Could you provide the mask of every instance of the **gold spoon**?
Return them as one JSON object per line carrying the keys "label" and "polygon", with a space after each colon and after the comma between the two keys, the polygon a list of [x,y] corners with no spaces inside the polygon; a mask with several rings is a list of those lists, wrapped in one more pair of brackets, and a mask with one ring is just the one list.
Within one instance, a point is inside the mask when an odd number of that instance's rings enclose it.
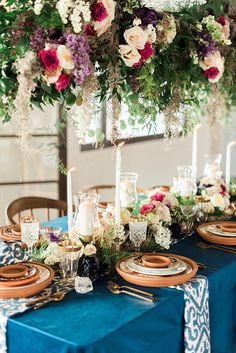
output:
{"label": "gold spoon", "polygon": [[47,298],[49,299],[41,303],[36,304],[34,307],[35,310],[42,307],[43,306],[52,301],[62,301],[64,299],[65,293],[61,292],[57,292],[57,293],[52,294],[50,298]]}
{"label": "gold spoon", "polygon": [[136,288],[124,285],[119,285],[116,283],[112,281],[108,281],[107,283],[108,285],[118,289],[126,289],[142,294],[146,296],[152,297],[156,296],[155,294],[148,292],[138,289],[136,289]]}

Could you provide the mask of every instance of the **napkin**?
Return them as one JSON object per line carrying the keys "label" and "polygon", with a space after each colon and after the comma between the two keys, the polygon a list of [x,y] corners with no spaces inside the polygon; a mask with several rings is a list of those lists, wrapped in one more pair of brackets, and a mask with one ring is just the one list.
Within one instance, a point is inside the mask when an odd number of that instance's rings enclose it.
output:
{"label": "napkin", "polygon": [[208,281],[206,277],[202,276],[197,276],[191,280],[183,285],[180,285],[173,287],[184,292],[185,307],[184,314],[185,325],[184,328],[184,337],[185,349],[184,353],[207,353],[211,352],[210,337],[209,307],[209,300]]}
{"label": "napkin", "polygon": [[29,257],[27,253],[23,250],[22,251],[21,242],[19,241],[7,241],[9,242],[0,241],[0,266],[8,265],[19,262],[29,261]]}

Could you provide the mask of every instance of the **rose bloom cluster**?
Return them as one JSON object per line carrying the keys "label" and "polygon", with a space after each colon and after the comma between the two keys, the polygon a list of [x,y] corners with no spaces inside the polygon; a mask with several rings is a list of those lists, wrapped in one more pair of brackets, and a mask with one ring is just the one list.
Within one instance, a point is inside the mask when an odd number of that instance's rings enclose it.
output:
{"label": "rose bloom cluster", "polygon": [[214,83],[218,82],[221,78],[224,72],[225,67],[224,64],[225,60],[218,48],[217,43],[225,45],[230,45],[231,41],[229,40],[230,34],[230,24],[228,20],[223,16],[218,17],[215,21],[214,16],[208,16],[203,19],[202,24],[199,29],[201,30],[204,28],[201,26],[205,26],[209,34],[202,32],[199,47],[199,53],[200,55],[199,64],[203,71],[203,75],[208,78],[209,82]]}
{"label": "rose bloom cluster", "polygon": [[136,68],[140,67],[143,63],[153,56],[153,52],[152,43],[156,42],[156,33],[157,15],[156,11],[146,8],[136,9],[135,15],[136,17],[133,22],[133,27],[132,27],[124,31],[124,37],[126,44],[119,45],[119,52],[121,57],[126,65],[130,67]]}
{"label": "rose bloom cluster", "polygon": [[226,185],[223,179],[214,179],[205,177],[200,180],[200,185],[201,192],[204,196],[208,196],[210,200],[210,203],[206,205],[208,213],[214,213],[215,209],[216,208],[223,212],[225,210],[230,206],[230,196],[227,189]]}
{"label": "rose bloom cluster", "polygon": [[178,207],[179,204],[177,198],[169,192],[165,193],[157,192],[152,195],[151,195],[149,200],[148,203],[143,204],[141,208],[140,209],[140,214],[147,217],[148,221],[152,224],[155,224],[161,221],[166,223],[170,223],[171,222],[171,218],[170,209],[177,207]]}
{"label": "rose bloom cluster", "polygon": [[87,24],[86,29],[86,34],[89,35],[95,35],[100,36],[106,32],[108,30],[112,23],[115,17],[116,2],[112,0],[99,0],[93,4],[91,8],[91,23]]}

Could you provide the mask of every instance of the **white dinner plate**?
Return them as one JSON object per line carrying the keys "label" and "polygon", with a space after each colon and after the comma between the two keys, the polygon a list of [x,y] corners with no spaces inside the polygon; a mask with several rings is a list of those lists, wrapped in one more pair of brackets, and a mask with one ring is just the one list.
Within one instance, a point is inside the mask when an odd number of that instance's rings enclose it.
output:
{"label": "white dinner plate", "polygon": [[236,237],[236,233],[226,232],[222,230],[217,226],[213,225],[209,225],[208,227],[207,225],[205,229],[209,232],[215,235],[229,237]]}
{"label": "white dinner plate", "polygon": [[129,258],[126,263],[126,266],[131,270],[138,273],[149,275],[164,276],[175,275],[184,272],[187,268],[187,264],[182,260],[178,258],[174,257],[170,257],[171,262],[169,266],[164,268],[149,268],[142,265],[142,262],[141,257],[134,256],[134,257]]}

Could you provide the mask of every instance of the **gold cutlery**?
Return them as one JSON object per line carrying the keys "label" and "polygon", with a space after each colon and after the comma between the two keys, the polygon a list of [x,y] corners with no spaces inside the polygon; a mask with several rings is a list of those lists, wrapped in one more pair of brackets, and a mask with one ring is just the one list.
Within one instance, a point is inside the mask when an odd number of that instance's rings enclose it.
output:
{"label": "gold cutlery", "polygon": [[49,293],[47,294],[46,294],[36,299],[30,301],[25,305],[28,307],[32,306],[45,300],[51,297],[52,295],[53,294]]}
{"label": "gold cutlery", "polygon": [[236,254],[236,249],[230,249],[223,246],[217,245],[215,245],[207,244],[203,242],[199,242],[198,241],[197,246],[204,250],[207,249],[211,248],[223,251],[230,253]]}
{"label": "gold cutlery", "polygon": [[152,293],[148,292],[138,289],[136,289],[136,288],[124,285],[119,285],[112,281],[108,281],[107,283],[108,285],[118,289],[120,290],[125,289],[131,290],[131,291],[139,293],[149,297],[153,297],[158,296]]}
{"label": "gold cutlery", "polygon": [[42,307],[43,306],[47,304],[52,301],[62,301],[64,299],[65,293],[61,292],[58,292],[53,294],[48,298],[49,299],[43,302],[37,303],[34,307],[35,310]]}
{"label": "gold cutlery", "polygon": [[117,289],[116,287],[109,285],[106,287],[114,294],[126,294],[143,300],[153,303],[156,301],[154,298],[149,297],[134,293],[135,292],[129,292],[131,291],[121,289]]}

